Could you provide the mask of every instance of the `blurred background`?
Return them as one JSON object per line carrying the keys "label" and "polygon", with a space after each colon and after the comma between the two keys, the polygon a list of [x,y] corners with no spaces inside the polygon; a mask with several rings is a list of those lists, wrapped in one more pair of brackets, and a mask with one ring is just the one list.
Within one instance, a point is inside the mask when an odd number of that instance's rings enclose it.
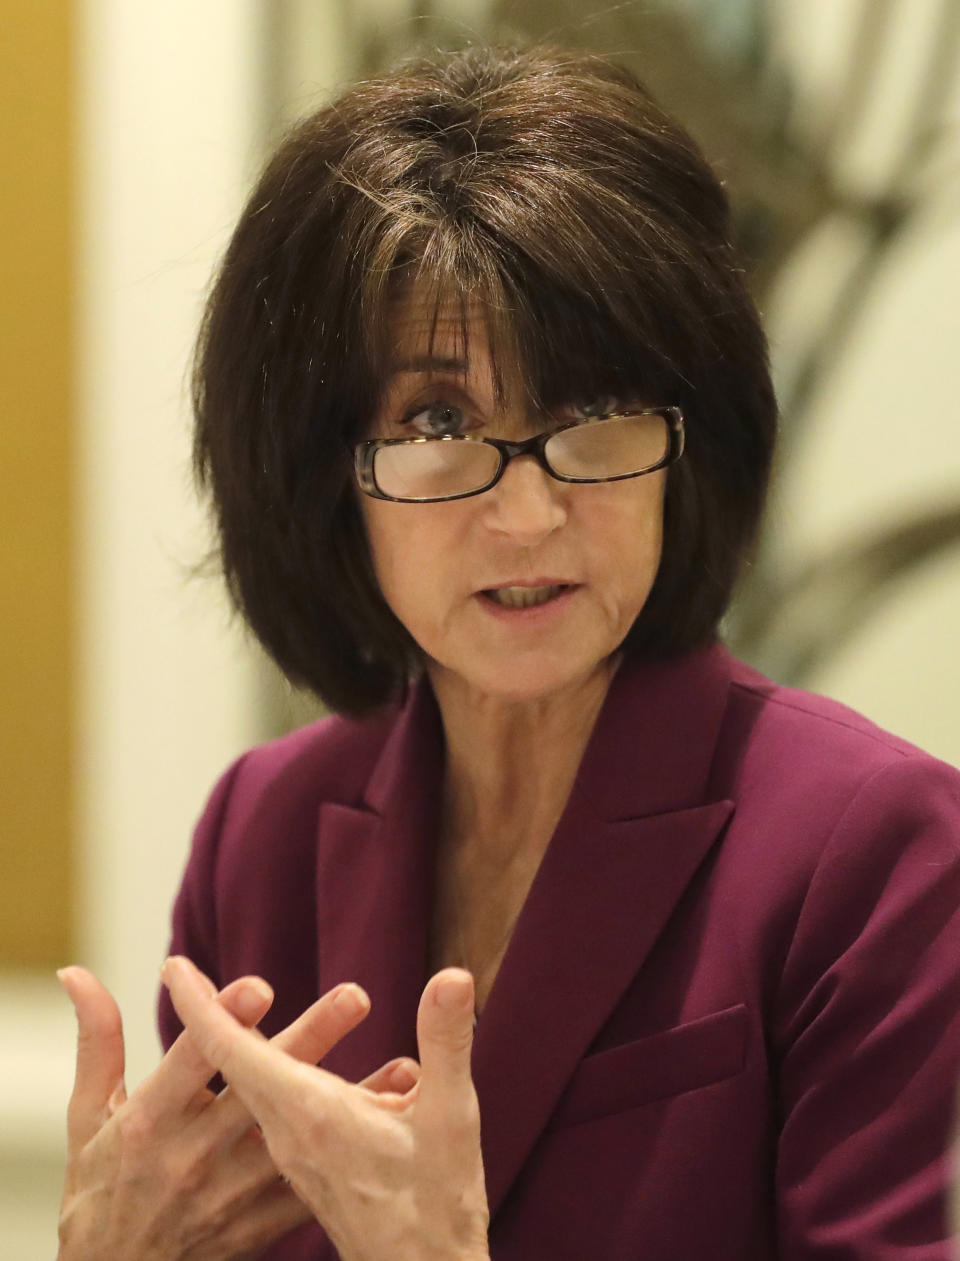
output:
{"label": "blurred background", "polygon": [[156,1063],[153,998],[171,904],[193,824],[216,775],[237,752],[311,716],[310,700],[293,695],[233,622],[217,585],[188,576],[208,541],[189,477],[188,356],[208,280],[259,164],[289,121],[414,45],[541,37],[614,55],[633,65],[697,136],[728,182],[758,299],[767,319],[784,417],[780,465],[765,536],[726,629],[735,650],[779,679],[833,695],[945,759],[960,764],[960,172],[960,4],[955,0],[659,0],[602,7],[580,0],[167,0],[159,6],[110,0],[0,0],[0,696],[0,1238],[5,1259],[53,1257],[74,1035],[73,1015],[52,970],[72,960],[93,967],[118,997],[126,1020],[130,1085]]}

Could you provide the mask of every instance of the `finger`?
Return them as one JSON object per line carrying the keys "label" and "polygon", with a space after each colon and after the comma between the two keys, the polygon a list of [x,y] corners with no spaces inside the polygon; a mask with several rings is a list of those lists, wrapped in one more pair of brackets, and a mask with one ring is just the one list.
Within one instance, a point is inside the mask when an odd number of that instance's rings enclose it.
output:
{"label": "finger", "polygon": [[57,977],[73,1004],[78,1024],[76,1065],[74,1085],[68,1109],[68,1148],[72,1152],[85,1145],[98,1131],[106,1116],[124,1095],[124,1042],[120,1011],[113,997],[92,973],[78,965],[58,970]]}
{"label": "finger", "polygon": [[387,1063],[358,1084],[375,1093],[391,1092],[402,1095],[411,1090],[420,1079],[420,1065],[415,1061],[405,1056]]}
{"label": "finger", "polygon": [[359,1085],[370,1091],[377,1107],[384,1110],[394,1112],[405,1112],[418,1100],[421,1071],[419,1064],[415,1060],[405,1059],[392,1061],[363,1081]]}
{"label": "finger", "polygon": [[316,1065],[343,1036],[359,1024],[370,1011],[370,1000],[360,986],[349,982],[338,986],[320,998],[288,1027],[272,1040],[275,1046],[299,1060]]}
{"label": "finger", "polygon": [[425,988],[418,1008],[417,1033],[421,1069],[420,1102],[429,1106],[430,1101],[446,1106],[454,1097],[462,1095],[465,1086],[469,1086],[472,1095],[471,1058],[473,1040],[474,986],[471,973],[459,968],[446,968],[432,977]]}
{"label": "finger", "polygon": [[[420,1079],[420,1066],[416,1061],[404,1056],[386,1064],[357,1084],[378,1096],[378,1102],[392,1110],[400,1110],[410,1103],[410,1093]],[[217,1101],[216,1110],[217,1133],[224,1141],[237,1140],[254,1124],[254,1118],[237,1092],[228,1086]],[[307,1063],[311,1062],[308,1056],[297,1056],[295,1051],[287,1051]],[[280,1034],[272,1040],[274,1046],[279,1044],[284,1035]]]}
{"label": "finger", "polygon": [[[369,998],[360,987],[352,983],[346,983],[334,988],[315,1002],[299,1017],[271,1040],[273,1046],[300,1061],[313,1065],[322,1060],[329,1050],[364,1019],[370,1008]],[[234,1090],[228,1086],[217,1103],[217,1123],[225,1137],[238,1136],[253,1123],[250,1112]]]}
{"label": "finger", "polygon": [[[139,1104],[157,1119],[170,1118],[179,1126],[182,1114],[205,1095],[206,1087],[214,1072],[188,1031],[180,1034],[156,1069],[142,1083],[137,1093]],[[218,994],[211,985],[213,999],[245,1026],[255,1026],[268,1011],[273,1001],[273,990],[262,978],[249,976],[235,979]]]}
{"label": "finger", "polygon": [[175,1010],[211,1068],[219,1070],[261,1125],[279,1113],[287,1114],[301,1110],[303,1091],[308,1082],[315,1098],[324,1091],[339,1091],[345,1083],[320,1069],[304,1065],[270,1043],[255,1031],[244,1028],[216,1002],[209,980],[185,957],[176,956],[167,960],[162,970]]}

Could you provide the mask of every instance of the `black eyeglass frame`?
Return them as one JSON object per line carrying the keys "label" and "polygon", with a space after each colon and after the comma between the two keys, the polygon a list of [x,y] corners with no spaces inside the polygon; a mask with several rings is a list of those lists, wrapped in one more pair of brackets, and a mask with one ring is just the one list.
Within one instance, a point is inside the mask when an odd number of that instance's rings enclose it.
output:
{"label": "black eyeglass frame", "polygon": [[[531,454],[546,472],[557,481],[574,484],[593,484],[631,479],[652,473],[677,461],[683,453],[685,442],[684,418],[679,406],[646,408],[573,422],[543,432],[519,442],[469,435],[422,435],[412,438],[380,438],[361,441],[354,446],[354,471],[360,489],[371,497],[387,501],[405,503],[426,503],[445,502],[476,496],[493,488],[502,477],[509,462],[518,456]],[[499,455],[499,465],[491,479],[479,488],[449,496],[412,498],[386,494],[377,486],[373,471],[376,452],[382,447],[451,441],[481,443],[494,447]],[[567,430],[618,419],[645,415],[662,415],[668,425],[668,448],[662,459],[649,467],[635,472],[600,478],[572,477],[558,473],[550,466],[545,453],[546,444],[553,437]]]}

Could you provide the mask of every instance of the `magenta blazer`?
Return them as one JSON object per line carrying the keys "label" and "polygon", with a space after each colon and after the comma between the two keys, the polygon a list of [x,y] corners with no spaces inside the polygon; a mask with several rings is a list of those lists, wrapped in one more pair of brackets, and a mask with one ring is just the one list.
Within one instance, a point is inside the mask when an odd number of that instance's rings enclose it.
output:
{"label": "magenta blazer", "polygon": [[[673,662],[620,667],[592,734],[573,791],[525,904],[477,1030],[474,1054],[495,1261],[944,1261],[951,1257],[946,1204],[955,1091],[960,1073],[960,774],[835,703],[774,685],[715,646]],[[371,1014],[324,1062],[353,1081],[400,1053],[416,1056],[415,1013],[425,980],[432,865],[443,764],[442,728],[430,685],[421,682],[404,704],[365,720],[328,719],[246,754],[222,777],[201,820],[174,913],[172,943],[221,984],[243,973],[261,973],[277,990],[265,1028],[273,1033],[338,981],[357,980],[372,996]],[[276,1261],[328,1261],[336,1255],[319,1226],[309,1224],[264,1254]],[[164,997],[159,1018],[166,1045],[180,1028]]]}

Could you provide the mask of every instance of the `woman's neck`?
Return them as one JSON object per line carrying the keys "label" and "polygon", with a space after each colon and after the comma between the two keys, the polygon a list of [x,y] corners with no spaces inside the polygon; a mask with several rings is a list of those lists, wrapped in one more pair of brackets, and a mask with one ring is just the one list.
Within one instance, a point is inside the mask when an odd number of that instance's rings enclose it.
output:
{"label": "woman's neck", "polygon": [[506,858],[529,844],[542,849],[549,840],[564,809],[588,740],[620,660],[617,656],[589,676],[561,693],[518,703],[479,693],[437,668],[429,672],[443,720],[447,754],[443,809],[443,835],[449,842],[479,849],[492,861]]}

